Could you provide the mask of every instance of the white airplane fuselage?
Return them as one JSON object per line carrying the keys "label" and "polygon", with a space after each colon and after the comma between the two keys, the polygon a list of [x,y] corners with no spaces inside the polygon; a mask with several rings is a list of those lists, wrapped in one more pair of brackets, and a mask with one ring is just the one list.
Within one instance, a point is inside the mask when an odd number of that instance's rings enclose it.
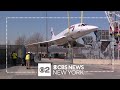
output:
{"label": "white airplane fuselage", "polygon": [[53,38],[52,37],[53,40],[58,38],[62,36],[63,36],[67,37],[62,40],[58,42],[53,42],[57,44],[57,45],[61,45],[69,41],[75,40],[83,36],[88,34],[97,30],[99,28],[97,26],[89,25],[78,23],[80,24],[75,24],[71,26],[70,26],[69,30],[68,28],[63,31],[57,35]]}
{"label": "white airplane fuselage", "polygon": [[76,24],[72,25],[71,24],[70,28],[68,28],[63,31],[57,35],[54,35],[53,29],[51,28],[52,39],[51,39],[47,41],[39,42],[26,45],[27,46],[37,44],[44,44],[48,43],[48,45],[62,45],[68,43],[68,41],[74,41],[79,38],[92,32],[96,31],[98,28],[97,26],[89,25],[81,23]]}

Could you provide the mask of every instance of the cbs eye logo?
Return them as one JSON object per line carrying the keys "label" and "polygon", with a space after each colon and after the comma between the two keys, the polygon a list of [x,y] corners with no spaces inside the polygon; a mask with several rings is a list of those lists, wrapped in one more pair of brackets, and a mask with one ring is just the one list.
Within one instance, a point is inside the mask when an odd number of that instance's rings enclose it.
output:
{"label": "cbs eye logo", "polygon": [[50,68],[48,67],[40,67],[39,70],[39,72],[44,73],[50,73],[49,69],[50,71]]}
{"label": "cbs eye logo", "polygon": [[51,63],[39,63],[38,66],[38,76],[51,76]]}

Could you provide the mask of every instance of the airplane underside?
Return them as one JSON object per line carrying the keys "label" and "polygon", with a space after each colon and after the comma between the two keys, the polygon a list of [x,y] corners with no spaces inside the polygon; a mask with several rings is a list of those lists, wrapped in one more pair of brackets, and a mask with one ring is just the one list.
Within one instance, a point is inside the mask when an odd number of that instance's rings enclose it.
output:
{"label": "airplane underside", "polygon": [[86,32],[77,32],[76,34],[72,34],[68,36],[62,40],[60,40],[57,42],[55,42],[56,45],[61,46],[68,47],[68,43],[69,44],[74,47],[83,47],[84,45],[77,42],[76,43],[76,39],[77,39],[90,33],[94,31],[95,31],[97,30],[92,30],[88,32],[84,31]]}

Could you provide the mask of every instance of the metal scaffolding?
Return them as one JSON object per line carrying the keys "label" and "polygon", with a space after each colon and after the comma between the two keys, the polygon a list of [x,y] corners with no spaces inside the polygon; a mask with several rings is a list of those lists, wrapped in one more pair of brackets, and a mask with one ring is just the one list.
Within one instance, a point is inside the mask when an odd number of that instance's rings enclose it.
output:
{"label": "metal scaffolding", "polygon": [[120,36],[120,11],[105,11],[105,13],[107,17],[110,27],[110,30],[109,31],[111,35],[112,47],[112,57],[113,57],[112,61],[115,61],[113,60],[118,59],[119,61],[120,55],[119,56],[120,52],[119,54],[120,47],[119,49],[120,43],[120,38],[119,40]]}

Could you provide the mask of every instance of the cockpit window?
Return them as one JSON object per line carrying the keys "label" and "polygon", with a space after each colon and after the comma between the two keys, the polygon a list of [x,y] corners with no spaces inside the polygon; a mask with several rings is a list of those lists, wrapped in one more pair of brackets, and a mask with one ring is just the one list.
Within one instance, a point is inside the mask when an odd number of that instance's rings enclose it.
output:
{"label": "cockpit window", "polygon": [[88,24],[82,24],[82,26],[86,26]]}
{"label": "cockpit window", "polygon": [[86,26],[88,24],[80,24],[77,26]]}
{"label": "cockpit window", "polygon": [[85,24],[82,24],[82,26],[85,26]]}

